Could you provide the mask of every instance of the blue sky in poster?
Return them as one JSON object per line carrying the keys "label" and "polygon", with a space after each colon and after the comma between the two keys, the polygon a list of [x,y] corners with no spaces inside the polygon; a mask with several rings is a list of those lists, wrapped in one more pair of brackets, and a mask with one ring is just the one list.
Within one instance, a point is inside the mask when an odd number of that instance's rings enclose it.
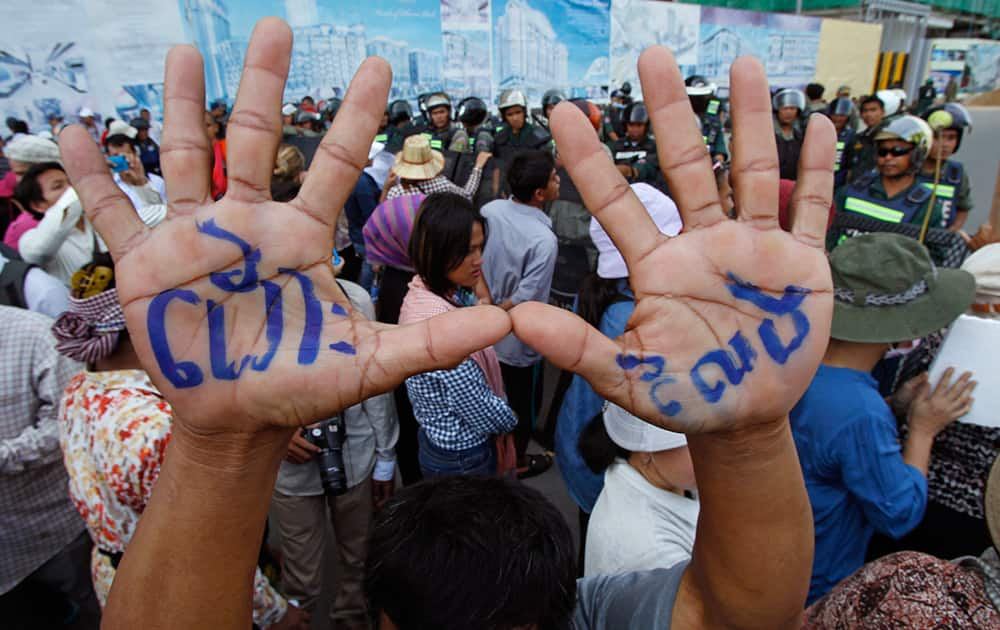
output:
{"label": "blue sky in poster", "polygon": [[[570,83],[574,85],[581,84],[585,73],[596,58],[608,56],[610,39],[610,12],[611,0],[527,0],[527,4],[547,17],[559,40],[568,50],[568,74]],[[493,25],[495,29],[496,22],[505,12],[510,0],[492,0]]]}

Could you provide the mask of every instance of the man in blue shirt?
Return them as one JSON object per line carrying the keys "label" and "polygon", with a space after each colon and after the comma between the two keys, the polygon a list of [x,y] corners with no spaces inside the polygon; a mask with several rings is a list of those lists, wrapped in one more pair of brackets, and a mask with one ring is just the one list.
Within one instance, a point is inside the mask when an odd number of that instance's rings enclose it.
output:
{"label": "man in blue shirt", "polygon": [[927,501],[927,470],[934,436],[970,409],[974,384],[968,372],[952,383],[950,370],[932,392],[926,384],[902,389],[897,402],[908,409],[910,431],[901,448],[894,417],[870,372],[893,343],[919,338],[945,327],[968,307],[974,296],[973,276],[960,270],[934,268],[926,249],[918,242],[901,235],[883,233],[858,236],[839,246],[831,255],[835,302],[830,344],[817,373],[806,392],[790,414],[792,430],[814,516],[815,552],[808,604],[816,600],[862,565],[869,541],[875,531],[898,539],[921,522]]}

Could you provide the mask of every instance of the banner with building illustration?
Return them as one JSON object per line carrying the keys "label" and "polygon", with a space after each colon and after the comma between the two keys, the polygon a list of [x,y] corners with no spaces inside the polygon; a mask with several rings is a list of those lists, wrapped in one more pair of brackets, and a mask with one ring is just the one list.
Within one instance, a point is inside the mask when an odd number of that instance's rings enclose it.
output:
{"label": "banner with building illustration", "polygon": [[928,68],[928,77],[932,79],[938,92],[942,94],[953,79],[961,93],[979,93],[1000,88],[1000,42],[989,40],[962,38],[960,39],[940,39],[932,40]]}
{"label": "banner with building illustration", "polygon": [[477,96],[489,102],[492,87],[491,82],[492,75],[490,1],[486,0],[441,0],[441,25],[444,65],[443,70],[444,88],[456,104],[460,99],[470,96]]}
{"label": "banner with building illustration", "polygon": [[613,89],[628,81],[632,86],[632,95],[635,99],[641,96],[641,86],[638,79],[637,62],[642,51],[653,45],[662,45],[672,50],[684,74],[689,74],[698,63],[699,30],[701,7],[694,5],[662,2],[651,0],[614,0],[611,15],[610,84]]}
{"label": "banner with building illustration", "polygon": [[602,96],[608,75],[611,0],[565,0],[558,2],[543,0],[492,0],[493,77],[494,97],[502,90],[515,87],[524,90],[531,105],[537,104],[546,90],[559,89],[571,96],[598,98]]}

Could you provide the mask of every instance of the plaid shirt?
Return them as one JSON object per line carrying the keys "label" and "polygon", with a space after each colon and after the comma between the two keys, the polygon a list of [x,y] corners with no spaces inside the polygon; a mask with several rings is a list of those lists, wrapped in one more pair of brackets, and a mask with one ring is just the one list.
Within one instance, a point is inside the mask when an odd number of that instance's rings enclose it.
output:
{"label": "plaid shirt", "polygon": [[407,391],[412,404],[415,417],[433,443],[443,449],[455,451],[475,447],[487,441],[491,436],[511,431],[517,425],[517,419],[508,404],[491,390],[481,369],[472,359],[467,359],[454,369],[434,371],[416,375],[406,379]]}
{"label": "plaid shirt", "polygon": [[46,316],[26,310],[2,306],[0,310],[0,507],[0,594],[7,592],[59,552],[84,530],[84,524],[71,503],[68,492],[68,480],[59,444],[58,405],[67,382],[81,369],[81,365],[57,353],[50,329],[53,321]]}
{"label": "plaid shirt", "polygon": [[460,195],[471,201],[478,189],[482,174],[482,168],[474,168],[471,173],[464,187],[459,187],[444,176],[440,174],[429,180],[415,182],[411,185],[404,186],[401,182],[397,182],[387,193],[386,201],[400,196],[418,194],[428,195],[439,192],[448,192]]}

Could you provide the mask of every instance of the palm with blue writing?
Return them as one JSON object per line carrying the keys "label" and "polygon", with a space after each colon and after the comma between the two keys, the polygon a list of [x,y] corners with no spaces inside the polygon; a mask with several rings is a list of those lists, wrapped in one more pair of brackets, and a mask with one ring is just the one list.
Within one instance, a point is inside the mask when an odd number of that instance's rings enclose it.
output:
{"label": "palm with blue writing", "polygon": [[274,426],[297,426],[324,418],[371,395],[391,389],[412,373],[453,365],[509,332],[509,317],[494,306],[465,309],[400,329],[370,322],[353,312],[334,278],[330,262],[337,217],[363,166],[387,99],[391,73],[384,60],[370,59],[359,69],[331,131],[325,136],[298,197],[288,204],[270,200],[269,186],[281,129],[281,101],[291,53],[292,33],[282,21],[271,18],[260,21],[249,43],[239,93],[228,124],[228,192],[214,204],[210,197],[211,147],[204,128],[204,87],[202,58],[193,47],[179,46],[168,54],[164,92],[165,112],[161,161],[169,197],[169,219],[152,230],[146,228],[111,179],[96,146],[81,128],[69,128],[61,134],[60,143],[67,169],[89,217],[109,247],[116,262],[117,285],[132,342],[155,384],[165,393],[181,422],[200,432],[251,432]]}
{"label": "palm with blue writing", "polygon": [[823,116],[811,121],[805,139],[793,201],[794,229],[788,234],[778,224],[778,162],[766,76],[758,61],[743,57],[731,66],[731,104],[734,131],[732,177],[739,217],[735,222],[723,214],[709,157],[673,56],[659,46],[646,51],[638,61],[644,97],[656,134],[660,164],[685,223],[683,233],[671,239],[660,234],[634,194],[601,149],[586,120],[573,107],[559,106],[553,114],[553,131],[563,159],[586,204],[608,232],[628,265],[637,305],[623,335],[612,341],[570,313],[538,304],[525,304],[512,311],[515,333],[557,365],[583,375],[601,395],[666,428],[692,433],[738,428],[783,418],[805,390],[826,348],[832,312],[831,276],[822,245],[832,196],[835,131]]}

